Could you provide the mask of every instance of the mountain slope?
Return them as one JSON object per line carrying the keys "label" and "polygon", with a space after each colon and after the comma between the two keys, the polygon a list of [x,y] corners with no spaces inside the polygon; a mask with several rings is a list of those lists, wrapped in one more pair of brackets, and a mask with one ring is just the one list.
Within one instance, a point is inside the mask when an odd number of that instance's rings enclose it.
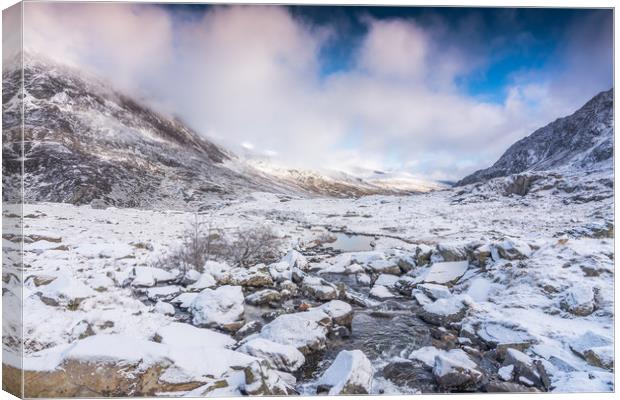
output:
{"label": "mountain slope", "polygon": [[512,145],[493,166],[476,172],[462,179],[456,185],[464,185],[499,177],[527,171],[556,170],[566,169],[577,170],[587,170],[611,167],[613,155],[613,90],[611,89],[597,95],[572,115],[559,119],[536,131]]}
{"label": "mountain slope", "polygon": [[[356,197],[371,194],[401,194],[415,191],[372,184],[353,177],[330,177],[308,171],[290,172],[285,176],[258,169],[221,147],[206,139],[177,119],[168,117],[113,89],[109,85],[79,71],[27,53],[24,60],[24,195],[26,203],[43,201],[87,204],[98,198],[111,205],[126,207],[198,208],[255,191],[262,191],[280,194],[308,196]],[[21,103],[19,94],[20,68],[3,70],[3,170],[4,187],[18,186],[21,160]]]}

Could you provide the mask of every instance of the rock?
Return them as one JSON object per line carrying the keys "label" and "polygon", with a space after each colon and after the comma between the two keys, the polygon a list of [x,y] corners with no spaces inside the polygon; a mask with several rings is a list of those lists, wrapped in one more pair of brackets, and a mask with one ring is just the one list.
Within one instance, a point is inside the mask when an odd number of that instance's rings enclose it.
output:
{"label": "rock", "polygon": [[395,275],[386,274],[382,274],[377,277],[377,278],[374,283],[374,285],[384,286],[391,289],[395,288],[396,283],[399,279],[399,277]]}
{"label": "rock", "polygon": [[285,345],[261,338],[256,338],[247,342],[240,347],[238,351],[266,360],[269,365],[273,368],[289,372],[293,372],[299,369],[305,362],[305,357],[301,352],[291,345]]}
{"label": "rock", "polygon": [[374,285],[368,294],[372,297],[381,300],[392,298],[396,297],[395,296],[387,287],[379,285]]}
{"label": "rock", "polygon": [[281,299],[281,295],[278,291],[271,289],[264,289],[247,296],[245,299],[245,302],[251,305],[257,305],[255,306],[265,305],[276,302],[279,302]]}
{"label": "rock", "polygon": [[288,263],[291,269],[298,269],[302,271],[307,271],[309,264],[306,258],[302,254],[295,250],[291,250],[282,258],[281,262],[285,262]]}
{"label": "rock", "polygon": [[595,309],[595,297],[594,292],[590,286],[578,284],[568,289],[560,303],[561,308],[565,311],[578,316],[589,316]]}
{"label": "rock", "polygon": [[234,337],[237,340],[241,340],[247,337],[252,334],[256,333],[260,331],[263,325],[260,321],[255,320],[248,322],[235,332]]}
{"label": "rock", "polygon": [[94,209],[104,210],[108,208],[108,206],[106,202],[104,200],[100,199],[93,199],[90,203],[91,208]]}
{"label": "rock", "polygon": [[430,263],[430,259],[433,251],[433,248],[427,245],[423,244],[419,244],[416,249],[416,263],[418,266],[422,266],[427,264]]}
{"label": "rock", "polygon": [[481,268],[485,268],[489,260],[492,256],[494,248],[493,248],[488,244],[484,244],[474,249],[472,254],[473,258],[473,263],[477,265],[477,266]]}
{"label": "rock", "polygon": [[434,301],[424,294],[421,290],[417,289],[413,289],[411,293],[412,298],[413,298],[417,301],[420,306],[424,306],[433,302]]}
{"label": "rock", "polygon": [[303,280],[301,287],[302,292],[306,295],[322,301],[331,300],[338,298],[338,291],[336,286],[320,278],[312,276],[306,276]]}
{"label": "rock", "polygon": [[177,286],[161,286],[159,287],[153,287],[146,290],[146,295],[149,300],[156,301],[162,300],[166,301],[171,300],[177,297],[181,292],[181,288]]}
{"label": "rock", "polygon": [[457,261],[455,262],[444,262],[434,263],[426,272],[423,276],[423,282],[428,283],[442,284],[447,286],[451,286],[457,282],[464,275],[468,268],[469,264],[467,261]]}
{"label": "rock", "polygon": [[571,350],[577,354],[587,362],[592,365],[602,368],[613,370],[614,355],[613,348],[613,340],[607,337],[588,331],[569,344]]}
{"label": "rock", "polygon": [[255,266],[248,268],[239,267],[235,268],[230,271],[230,283],[234,285],[249,287],[269,287],[275,285],[267,267],[263,263]]}
{"label": "rock", "polygon": [[171,272],[158,268],[137,266],[133,268],[132,275],[133,279],[131,283],[132,287],[152,287],[158,284],[164,284],[173,282],[177,279],[177,275]]}
{"label": "rock", "polygon": [[195,298],[190,307],[190,311],[192,314],[192,320],[193,324],[198,326],[217,327],[231,331],[235,331],[243,325],[244,303],[244,298],[242,290],[240,286],[232,286],[227,285],[212,289],[205,289]]}
{"label": "rock", "polygon": [[420,318],[429,323],[440,326],[445,326],[451,323],[462,321],[467,311],[467,307],[460,296],[452,296],[454,297],[439,299],[432,303],[424,305],[421,313]]}
{"label": "rock", "polygon": [[263,327],[258,336],[281,344],[293,346],[306,355],[314,351],[325,349],[327,328],[312,320],[301,316],[302,313],[280,315],[271,322]]}
{"label": "rock", "polygon": [[525,332],[510,328],[497,323],[484,323],[476,333],[477,337],[479,338],[491,348],[495,348],[500,359],[504,359],[507,349],[512,348],[522,351],[530,347],[531,344],[535,342],[534,338]]}
{"label": "rock", "polygon": [[290,250],[280,261],[269,265],[269,271],[274,281],[279,282],[287,280],[292,280],[293,271],[297,270],[302,271],[307,271],[309,263],[306,258],[300,253],[295,250]]}
{"label": "rock", "polygon": [[436,355],[433,370],[433,374],[439,386],[445,389],[452,389],[465,390],[474,386],[482,380],[483,376],[476,363],[463,351],[459,349],[454,349],[447,352]]}
{"label": "rock", "polygon": [[436,284],[429,283],[425,283],[417,286],[417,288],[421,290],[424,294],[433,300],[436,300],[444,298],[448,298],[452,296],[452,294],[449,289],[445,286]]}
{"label": "rock", "polygon": [[415,258],[410,256],[401,256],[397,258],[397,265],[401,270],[402,273],[407,273],[414,269],[416,266]]}
{"label": "rock", "polygon": [[187,287],[192,290],[202,290],[208,288],[212,288],[216,286],[217,282],[215,278],[208,272],[204,272],[199,275],[195,281]]}
{"label": "rock", "polygon": [[210,260],[207,260],[203,268],[205,273],[209,274],[216,280],[217,284],[226,285],[231,283],[231,271],[232,269],[227,263]]}
{"label": "rock", "polygon": [[88,298],[95,295],[95,291],[78,280],[68,275],[61,274],[49,283],[38,287],[36,292],[39,296],[42,302],[50,306],[60,306],[65,307],[70,310],[76,310],[84,299]]}
{"label": "rock", "polygon": [[299,289],[299,288],[296,284],[289,280],[284,281],[280,282],[279,286],[282,291],[286,290],[291,294],[289,295],[294,296],[298,293]]}
{"label": "rock", "polygon": [[402,272],[400,268],[396,262],[390,260],[380,259],[369,261],[368,265],[369,269],[376,274],[385,274],[400,275]]}
{"label": "rock", "polygon": [[516,349],[509,348],[507,349],[503,365],[506,367],[512,365],[514,377],[522,382],[521,378],[525,378],[528,383],[527,386],[532,386],[543,387],[541,377],[533,360],[527,355]]}
{"label": "rock", "polygon": [[436,386],[435,379],[430,369],[422,363],[417,361],[401,360],[393,361],[384,367],[382,374],[383,374],[384,378],[399,386],[405,386],[416,389],[423,393],[436,392]]}
{"label": "rock", "polygon": [[175,309],[173,305],[162,301],[158,301],[155,305],[154,307],[154,311],[165,315],[174,315],[175,313]]}
{"label": "rock", "polygon": [[348,351],[344,350],[339,353],[334,361],[326,371],[321,376],[317,382],[317,392],[328,391],[329,395],[369,394],[371,392],[372,380],[374,371],[370,361],[362,351],[358,350]]}
{"label": "rock", "polygon": [[324,312],[331,317],[333,323],[341,326],[350,327],[352,323],[353,317],[353,308],[347,303],[343,301],[337,300],[333,300],[320,306],[319,309]]}
{"label": "rock", "polygon": [[507,260],[520,260],[525,259],[530,257],[532,250],[530,246],[526,243],[522,241],[515,239],[507,239],[497,245],[498,252],[501,257]]}
{"label": "rock", "polygon": [[360,285],[369,286],[370,286],[371,283],[371,279],[369,275],[365,273],[358,273],[356,276],[356,280]]}
{"label": "rock", "polygon": [[406,296],[410,296],[413,290],[416,288],[420,281],[420,279],[407,275],[405,275],[400,277],[394,286],[396,291],[402,295]]}
{"label": "rock", "polygon": [[456,245],[450,244],[437,244],[437,253],[443,261],[449,262],[460,261],[467,261],[468,257],[467,253],[467,249],[463,246]]}
{"label": "rock", "polygon": [[188,309],[191,305],[192,303],[199,294],[200,293],[192,292],[185,292],[187,293],[182,293],[169,302],[183,309]]}
{"label": "rock", "polygon": [[512,381],[514,378],[514,365],[507,365],[498,369],[498,376],[504,381]]}
{"label": "rock", "polygon": [[537,388],[529,387],[517,383],[511,382],[504,382],[492,380],[487,383],[483,386],[483,390],[490,393],[504,393],[502,392],[515,393],[538,392]]}
{"label": "rock", "polygon": [[256,361],[251,363],[243,369],[245,380],[242,389],[244,394],[251,396],[283,396],[297,394],[293,387],[295,378],[288,374],[270,369],[265,361],[265,364]]}

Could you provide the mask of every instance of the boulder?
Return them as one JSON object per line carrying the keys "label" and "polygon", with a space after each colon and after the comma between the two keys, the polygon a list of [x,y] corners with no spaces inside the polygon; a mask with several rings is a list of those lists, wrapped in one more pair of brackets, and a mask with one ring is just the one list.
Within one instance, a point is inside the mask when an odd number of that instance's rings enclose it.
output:
{"label": "boulder", "polygon": [[442,284],[448,286],[454,285],[465,273],[469,267],[469,263],[466,261],[457,261],[453,262],[444,262],[434,263],[426,272],[422,277],[423,282],[428,283]]}
{"label": "boulder", "polygon": [[173,322],[157,330],[157,335],[160,343],[180,347],[220,348],[231,348],[237,343],[234,339],[227,335],[209,329],[199,328],[185,323]]}
{"label": "boulder", "polygon": [[384,378],[399,386],[406,386],[418,390],[423,393],[436,392],[436,382],[431,370],[424,364],[418,361],[402,360],[396,360],[398,361],[393,361],[384,367],[382,373]]}
{"label": "boulder", "polygon": [[380,274],[377,278],[374,283],[374,285],[378,285],[387,287],[391,289],[395,288],[396,283],[399,279],[399,277],[395,275],[387,274]]}
{"label": "boulder", "polygon": [[293,346],[277,343],[260,337],[248,341],[237,350],[255,357],[263,359],[273,368],[284,371],[293,372],[299,369],[305,362],[305,358],[303,354]]}
{"label": "boulder", "polygon": [[394,298],[395,296],[387,287],[380,285],[374,285],[368,294],[372,297],[381,300],[389,299],[390,298]]}
{"label": "boulder", "polygon": [[177,297],[181,292],[181,287],[177,286],[170,285],[168,286],[153,287],[146,290],[146,295],[149,300],[156,301],[162,300],[165,301],[171,300]]}
{"label": "boulder", "polygon": [[71,310],[76,310],[84,299],[94,296],[96,292],[88,286],[70,275],[60,274],[48,284],[36,287],[36,292],[39,296],[42,302],[50,306],[60,306],[65,307]]}
{"label": "boulder", "polygon": [[430,263],[430,259],[433,252],[433,248],[432,247],[425,244],[419,244],[416,249],[416,263],[418,266],[422,266],[427,264]]}
{"label": "boulder", "polygon": [[596,305],[594,292],[590,286],[579,284],[568,289],[560,303],[561,308],[565,311],[578,316],[589,316],[595,309]]}
{"label": "boulder", "polygon": [[162,301],[158,301],[155,305],[153,309],[156,312],[162,314],[171,316],[175,314],[175,309],[173,305]]}
{"label": "boulder", "polygon": [[452,293],[451,293],[450,289],[443,285],[436,284],[430,283],[424,283],[426,284],[421,284],[416,287],[421,290],[423,294],[432,299],[435,300],[452,297]]}
{"label": "boulder", "polygon": [[510,348],[507,349],[503,365],[504,367],[513,366],[513,373],[516,380],[526,384],[526,386],[532,386],[543,387],[542,379],[537,367],[534,362],[529,356],[518,350]]}
{"label": "boulder", "polygon": [[590,364],[602,368],[613,370],[614,356],[613,340],[611,338],[595,333],[591,331],[587,331],[569,344],[572,351],[574,352]]}
{"label": "boulder", "polygon": [[317,382],[317,392],[321,393],[326,391],[330,395],[339,395],[368,394],[371,392],[372,380],[374,371],[371,362],[362,351],[358,350],[348,351],[344,350],[339,353],[334,361],[326,371],[321,376]]}
{"label": "boulder", "polygon": [[276,318],[271,322],[262,328],[258,336],[274,342],[295,347],[304,354],[310,354],[311,352],[324,349],[326,344],[326,340],[327,328],[312,320],[299,315],[305,313],[295,313],[282,315]]}
{"label": "boulder", "polygon": [[271,289],[264,289],[257,292],[253,293],[249,295],[245,298],[245,302],[249,304],[258,306],[265,305],[278,302],[281,300],[281,294],[279,291]]}
{"label": "boulder", "polygon": [[208,288],[212,288],[217,286],[217,282],[213,275],[208,272],[204,272],[195,278],[198,278],[192,283],[188,287],[189,289],[194,290],[202,290]]}
{"label": "boulder", "polygon": [[242,290],[240,286],[232,286],[226,285],[213,289],[205,289],[195,298],[190,307],[190,311],[192,315],[192,323],[197,326],[216,327],[232,331],[235,331],[243,325],[244,305],[244,298]]}
{"label": "boulder", "polygon": [[507,349],[512,348],[522,351],[528,348],[535,342],[534,338],[525,332],[497,323],[492,322],[488,323],[484,323],[477,331],[475,335],[490,347],[495,349],[500,359],[504,358]]}
{"label": "boulder", "polygon": [[467,261],[468,257],[467,250],[465,246],[458,245],[452,244],[447,244],[438,244],[436,249],[437,255],[439,255],[443,261],[449,262],[458,261]]}
{"label": "boulder", "polygon": [[306,295],[322,301],[331,300],[338,298],[338,291],[336,286],[318,277],[312,276],[306,276],[303,280],[301,286],[302,292]]}
{"label": "boulder", "polygon": [[247,337],[252,334],[259,332],[263,326],[261,322],[257,320],[248,322],[235,332],[234,337],[237,340],[241,340]]}
{"label": "boulder", "polygon": [[445,389],[452,389],[463,390],[470,389],[479,383],[483,379],[483,374],[479,369],[477,364],[461,349],[454,349],[449,351],[436,355],[433,370],[433,374],[439,386]]}
{"label": "boulder", "polygon": [[368,262],[368,267],[373,273],[378,274],[384,274],[401,275],[402,272],[396,261],[390,260],[380,259],[376,259]]}
{"label": "boulder", "polygon": [[275,285],[267,267],[263,263],[249,268],[240,267],[230,270],[230,284],[246,287],[270,287]]}
{"label": "boulder", "polygon": [[163,284],[170,283],[176,280],[177,276],[175,273],[158,268],[137,266],[133,268],[131,276],[133,278],[130,286],[137,287],[152,287],[158,284]]}
{"label": "boulder", "polygon": [[339,325],[349,327],[351,326],[353,318],[353,308],[347,303],[343,301],[337,300],[333,300],[320,306],[319,309],[324,312],[331,317],[333,323]]}
{"label": "boulder", "polygon": [[532,250],[530,246],[526,243],[520,240],[514,239],[507,239],[497,245],[497,249],[499,256],[507,260],[520,260],[525,259],[530,257]]}
{"label": "boulder", "polygon": [[294,389],[295,379],[292,375],[271,369],[266,362],[262,363],[258,361],[254,361],[244,368],[243,372],[245,380],[241,388],[246,395],[253,396],[284,396],[297,394]]}
{"label": "boulder", "polygon": [[424,305],[420,317],[426,322],[440,326],[445,326],[452,323],[461,321],[465,316],[467,309],[467,305],[465,304],[460,296],[454,296],[452,297],[439,299],[432,303]]}

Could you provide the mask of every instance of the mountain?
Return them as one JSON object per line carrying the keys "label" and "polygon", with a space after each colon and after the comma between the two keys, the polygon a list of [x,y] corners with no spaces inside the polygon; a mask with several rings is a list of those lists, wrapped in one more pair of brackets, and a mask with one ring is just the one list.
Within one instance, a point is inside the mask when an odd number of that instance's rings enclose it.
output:
{"label": "mountain", "polygon": [[527,171],[558,170],[590,170],[604,168],[612,168],[613,164],[613,88],[595,96],[572,115],[558,119],[515,143],[505,152],[495,164],[489,168],[477,171],[456,183],[459,186]]}
{"label": "mountain", "polygon": [[[24,111],[24,196],[26,202],[62,202],[85,205],[98,198],[112,206],[137,207],[198,208],[257,191],[289,195],[351,197],[380,193],[401,194],[413,191],[372,184],[353,177],[331,177],[308,171],[292,170],[285,175],[256,168],[226,149],[205,138],[176,118],[167,116],[116,90],[109,84],[85,73],[30,54],[25,54],[23,67],[24,85],[23,101]],[[3,69],[3,184],[6,188],[20,186],[19,172],[21,167],[21,103],[19,94],[21,69],[17,67]]]}

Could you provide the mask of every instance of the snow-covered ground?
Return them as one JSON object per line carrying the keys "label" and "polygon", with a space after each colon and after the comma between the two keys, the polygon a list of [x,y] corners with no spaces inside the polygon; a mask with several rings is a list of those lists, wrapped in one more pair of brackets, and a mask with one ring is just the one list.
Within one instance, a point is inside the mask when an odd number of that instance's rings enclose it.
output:
{"label": "snow-covered ground", "polygon": [[[613,283],[614,265],[612,198],[605,173],[578,178],[549,176],[535,182],[525,196],[510,193],[511,177],[484,184],[409,196],[370,196],[357,199],[304,199],[258,192],[199,215],[212,226],[231,232],[244,227],[271,226],[284,241],[281,262],[245,269],[212,260],[202,274],[196,272],[182,282],[176,265],[156,270],[155,265],[182,243],[183,233],[195,218],[191,212],[104,208],[46,203],[24,205],[24,369],[43,378],[34,380],[29,394],[70,396],[174,393],[195,396],[219,396],[245,394],[380,393],[410,393],[418,391],[493,390],[613,391]],[[371,323],[383,319],[402,321],[427,334],[422,340],[395,333],[390,349],[373,352],[369,337],[390,336],[391,324]],[[85,377],[92,365],[105,365],[108,376],[122,376],[103,383],[85,378],[86,382],[59,385],[67,375]],[[5,345],[4,364],[20,367]],[[17,238],[3,237],[6,250]],[[333,238],[343,245],[328,247]],[[14,294],[4,291],[5,302]]]}

